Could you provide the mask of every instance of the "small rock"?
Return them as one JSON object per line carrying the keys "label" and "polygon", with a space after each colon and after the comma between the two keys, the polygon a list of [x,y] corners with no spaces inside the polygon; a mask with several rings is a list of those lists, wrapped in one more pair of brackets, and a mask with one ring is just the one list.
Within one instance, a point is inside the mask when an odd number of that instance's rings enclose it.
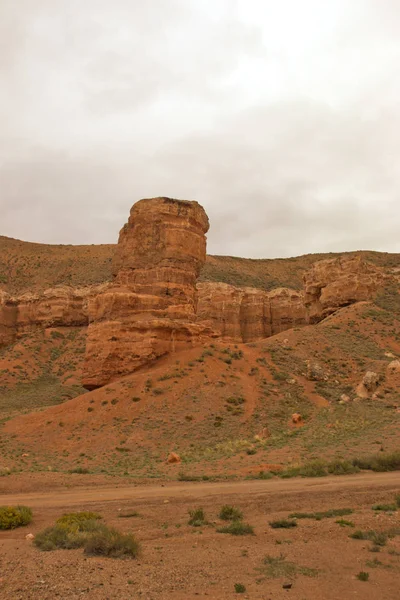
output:
{"label": "small rock", "polygon": [[26,458],[24,457],[29,457],[29,454],[28,453],[24,453],[23,452],[22,457]]}
{"label": "small rock", "polygon": [[33,540],[35,536],[31,533],[30,533],[26,535],[25,538],[27,540]]}
{"label": "small rock", "polygon": [[295,424],[302,422],[302,415],[299,413],[295,413],[293,414],[292,415],[292,422]]}
{"label": "small rock", "polygon": [[282,585],[283,589],[291,589],[293,585],[292,583],[285,583]]}
{"label": "small rock", "polygon": [[169,503],[169,499],[168,501],[167,499],[162,502],[165,504]]}
{"label": "small rock", "polygon": [[344,404],[350,402],[350,397],[348,395],[344,394],[342,394],[339,402],[340,404]]}
{"label": "small rock", "polygon": [[325,374],[323,369],[319,364],[311,362],[312,361],[307,361],[307,378],[311,381],[322,381],[326,379],[327,377]]}
{"label": "small rock", "polygon": [[181,459],[179,455],[173,452],[171,452],[168,457],[167,460],[168,463],[172,464],[181,462]]}

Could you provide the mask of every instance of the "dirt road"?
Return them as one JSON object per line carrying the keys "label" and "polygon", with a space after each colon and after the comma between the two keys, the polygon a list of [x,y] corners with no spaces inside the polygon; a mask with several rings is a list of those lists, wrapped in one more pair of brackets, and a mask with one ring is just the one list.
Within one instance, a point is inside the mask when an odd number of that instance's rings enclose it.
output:
{"label": "dirt road", "polygon": [[169,483],[146,486],[134,485],[123,487],[97,487],[80,488],[76,490],[68,490],[33,493],[0,494],[0,500],[2,504],[28,504],[33,507],[38,506],[44,507],[113,501],[132,500],[139,501],[148,500],[181,498],[194,499],[201,499],[209,497],[244,495],[249,498],[253,495],[300,494],[332,494],[336,492],[351,491],[396,489],[400,488],[400,471],[389,473],[373,473],[305,479],[301,478],[264,480],[254,480],[234,482]]}

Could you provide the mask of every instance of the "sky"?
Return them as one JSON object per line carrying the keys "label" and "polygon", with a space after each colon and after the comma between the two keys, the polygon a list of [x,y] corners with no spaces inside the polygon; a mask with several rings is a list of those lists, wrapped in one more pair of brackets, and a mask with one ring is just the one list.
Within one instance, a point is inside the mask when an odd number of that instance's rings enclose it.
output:
{"label": "sky", "polygon": [[133,203],[142,198],[162,196],[198,201],[206,210],[211,222],[207,253],[255,258],[289,257],[307,253],[368,249],[400,253],[400,4],[398,0],[220,0],[0,0],[0,235],[42,243],[89,244],[114,243]]}

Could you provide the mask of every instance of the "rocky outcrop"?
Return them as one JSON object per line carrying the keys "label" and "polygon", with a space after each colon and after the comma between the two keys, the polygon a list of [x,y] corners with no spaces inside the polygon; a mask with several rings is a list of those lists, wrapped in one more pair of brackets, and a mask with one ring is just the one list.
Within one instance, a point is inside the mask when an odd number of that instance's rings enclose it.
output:
{"label": "rocky outcrop", "polygon": [[297,291],[284,288],[279,288],[270,292],[252,288],[240,288],[222,283],[199,283],[197,287],[198,291],[198,301],[197,314],[200,319],[208,322],[212,328],[219,332],[222,337],[232,341],[247,342],[254,341],[268,337],[297,325],[305,324],[305,310],[302,293]]}
{"label": "rocky outcrop", "polygon": [[306,306],[308,322],[315,323],[330,315],[340,308],[344,307],[359,301],[365,301],[371,299],[388,278],[387,274],[380,268],[364,260],[359,256],[353,257],[342,257],[320,261],[314,264],[304,277],[305,306]]}
{"label": "rocky outcrop", "polygon": [[6,293],[0,290],[0,346],[7,345],[14,341],[16,334],[16,307],[11,302],[10,296]]}
{"label": "rocky outcrop", "polygon": [[91,296],[96,295],[106,286],[102,285],[76,289],[68,286],[62,286],[46,290],[40,294],[26,294],[16,297],[12,297],[0,291],[0,345],[6,345],[11,343],[19,336],[31,332],[34,328],[63,327],[76,327],[88,325],[88,301]]}
{"label": "rocky outcrop", "polygon": [[199,343],[203,338],[213,335],[212,331],[196,317],[197,292],[195,283],[206,256],[206,235],[209,225],[205,210],[196,202],[175,200],[168,198],[154,198],[139,201],[132,207],[128,223],[121,230],[114,261],[114,282],[104,291],[89,301],[89,324],[83,380],[83,384],[88,390],[98,387],[131,372],[169,352]]}

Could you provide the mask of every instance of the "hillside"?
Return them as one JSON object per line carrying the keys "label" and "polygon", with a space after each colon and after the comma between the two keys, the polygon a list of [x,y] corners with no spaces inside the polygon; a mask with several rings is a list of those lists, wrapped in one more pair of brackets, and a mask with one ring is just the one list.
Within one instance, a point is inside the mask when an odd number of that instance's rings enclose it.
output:
{"label": "hillside", "polygon": [[[17,294],[29,291],[39,291],[62,284],[66,284],[76,287],[104,282],[111,280],[111,264],[115,245],[52,245],[31,243],[0,236],[0,288],[12,294]],[[302,275],[316,261],[337,256],[360,255],[377,266],[386,267],[400,267],[400,254],[395,254],[367,251],[349,253],[310,254],[298,257],[282,259],[252,259],[224,256],[208,256],[198,281],[222,282],[237,286],[248,286],[268,290],[278,287],[302,288]]]}
{"label": "hillside", "polygon": [[[210,476],[250,475],[272,468],[278,469],[316,459],[348,459],[397,448],[400,422],[400,373],[387,367],[400,355],[400,312],[397,296],[377,305],[363,302],[343,309],[317,325],[289,330],[258,343],[230,346],[220,342],[162,359],[156,364],[111,384],[49,408],[5,422],[2,435],[2,449],[5,462],[11,468],[40,472],[49,468],[56,471],[79,470],[131,477],[176,477],[180,471],[187,475]],[[367,371],[378,373],[380,380],[376,394],[363,398],[357,396],[356,389]],[[178,465],[167,465],[166,459],[170,451],[178,452],[183,462]],[[315,380],[309,373],[308,362],[321,375]],[[293,423],[294,413],[302,415],[299,423]],[[53,404],[55,398],[47,396],[47,404]]]}

